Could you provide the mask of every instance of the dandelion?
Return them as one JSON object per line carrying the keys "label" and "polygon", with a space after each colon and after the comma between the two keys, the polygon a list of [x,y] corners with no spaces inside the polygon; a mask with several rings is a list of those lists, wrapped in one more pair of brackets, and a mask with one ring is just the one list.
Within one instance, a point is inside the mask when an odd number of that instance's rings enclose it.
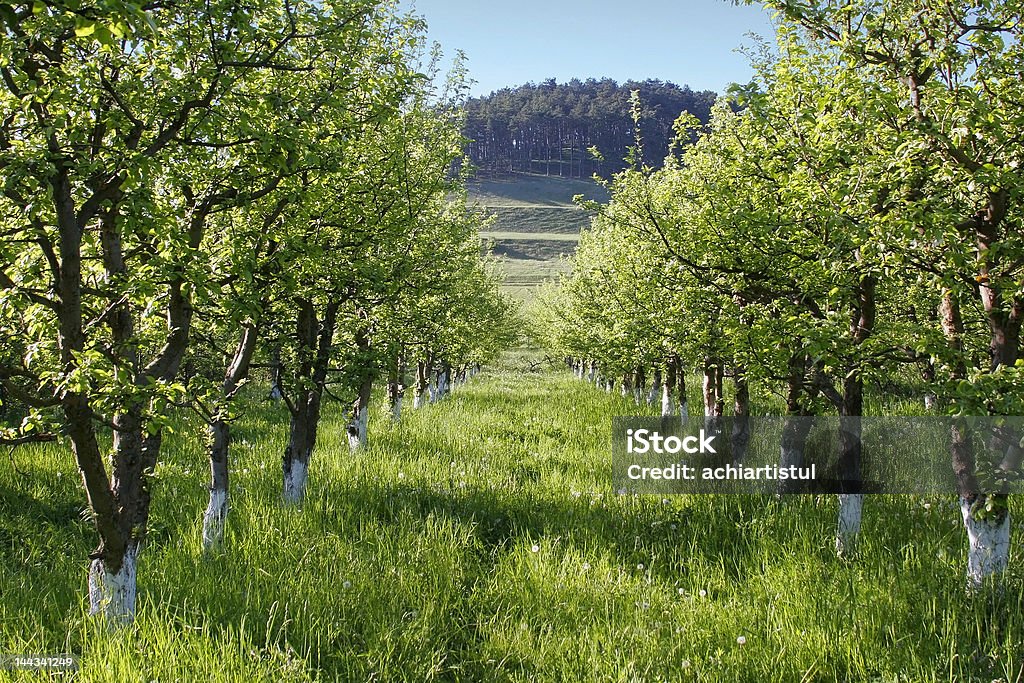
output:
{"label": "dandelion", "polygon": [[681,667],[684,669],[689,669],[691,665],[690,660],[683,660],[681,663]]}
{"label": "dandelion", "polygon": [[699,592],[700,597],[702,597],[702,598],[707,596],[707,592],[705,589],[701,589]]}
{"label": "dandelion", "polygon": [[741,646],[745,645],[746,644],[746,640],[745,636],[740,635],[742,636],[737,637],[736,642]]}
{"label": "dandelion", "polygon": [[645,565],[643,563],[639,563],[637,566],[637,568],[639,571],[643,571],[645,569]]}
{"label": "dandelion", "polygon": [[674,531],[677,529],[677,524],[673,523],[671,524],[670,525],[670,529]]}
{"label": "dandelion", "polygon": [[535,544],[531,547],[531,551],[534,553],[535,553],[539,552],[540,548],[540,546],[536,544]]}
{"label": "dandelion", "polygon": [[343,589],[348,590],[346,589],[350,589],[352,585],[351,581],[345,580],[342,585]]}
{"label": "dandelion", "polygon": [[685,589],[680,587],[679,589],[678,587],[678,593],[680,596],[684,596],[685,594]]}

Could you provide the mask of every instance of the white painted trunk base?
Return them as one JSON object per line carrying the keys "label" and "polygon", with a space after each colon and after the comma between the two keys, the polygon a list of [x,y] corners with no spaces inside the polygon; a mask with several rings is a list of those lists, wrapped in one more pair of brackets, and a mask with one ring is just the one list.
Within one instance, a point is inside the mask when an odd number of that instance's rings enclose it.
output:
{"label": "white painted trunk base", "polygon": [[673,411],[673,403],[670,388],[666,385],[662,387],[661,396],[661,414],[663,417],[672,415]]}
{"label": "white painted trunk base", "polygon": [[220,549],[223,545],[225,524],[228,511],[228,492],[223,489],[211,489],[208,506],[204,514],[203,522],[202,541],[203,550],[208,552]]}
{"label": "white painted trunk base", "polygon": [[401,417],[403,396],[399,394],[395,399],[393,404],[391,407],[391,417],[393,421],[399,421]]}
{"label": "white painted trunk base", "polygon": [[980,588],[986,579],[1004,571],[1007,567],[1010,543],[1010,518],[1009,513],[1001,522],[995,523],[989,520],[980,520],[973,518],[970,511],[971,505],[966,499],[961,498],[960,503],[962,515],[969,540],[967,574],[968,588],[973,589]]}
{"label": "white painted trunk base", "polygon": [[285,476],[283,495],[285,503],[291,505],[298,504],[303,499],[308,478],[308,466],[300,461],[293,461],[289,476]]}
{"label": "white painted trunk base", "polygon": [[424,400],[425,396],[421,393],[414,394],[413,405],[413,409],[418,409],[422,408],[424,404]]}
{"label": "white painted trunk base", "polygon": [[682,424],[687,424],[689,416],[688,405],[688,400],[682,400],[679,404],[679,412],[681,419]]}
{"label": "white painted trunk base", "polygon": [[646,401],[648,405],[653,405],[657,399],[659,392],[657,386],[652,386],[647,393]]}
{"label": "white painted trunk base", "polygon": [[847,555],[853,552],[861,525],[864,500],[864,494],[838,494],[839,505],[836,538],[836,551],[839,556]]}
{"label": "white painted trunk base", "polygon": [[130,622],[134,619],[137,590],[137,547],[133,547],[126,553],[120,569],[116,574],[109,573],[100,559],[93,560],[90,566],[88,583],[90,606],[90,614],[102,617],[109,623],[117,625]]}
{"label": "white painted trunk base", "polygon": [[357,416],[350,423],[348,429],[348,442],[351,452],[356,452],[365,446],[367,438],[368,409],[365,405],[359,408]]}
{"label": "white painted trunk base", "polygon": [[923,400],[925,409],[931,410],[936,407],[937,401],[937,397],[934,393],[929,393],[924,396]]}

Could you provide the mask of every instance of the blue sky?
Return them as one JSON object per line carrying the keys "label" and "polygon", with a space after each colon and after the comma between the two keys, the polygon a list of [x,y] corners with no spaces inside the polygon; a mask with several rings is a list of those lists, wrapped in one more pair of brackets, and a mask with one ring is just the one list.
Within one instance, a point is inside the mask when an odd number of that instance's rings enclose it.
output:
{"label": "blue sky", "polygon": [[734,6],[724,0],[439,0],[402,0],[402,5],[427,18],[430,40],[440,42],[448,55],[458,48],[466,52],[471,76],[477,81],[471,92],[476,96],[500,88],[553,77],[562,82],[574,77],[610,77],[618,80],[656,78],[702,90],[722,91],[729,82],[747,82],[752,74],[746,57],[735,49],[754,42],[744,34],[754,32],[770,40],[774,34],[768,14],[758,6]]}

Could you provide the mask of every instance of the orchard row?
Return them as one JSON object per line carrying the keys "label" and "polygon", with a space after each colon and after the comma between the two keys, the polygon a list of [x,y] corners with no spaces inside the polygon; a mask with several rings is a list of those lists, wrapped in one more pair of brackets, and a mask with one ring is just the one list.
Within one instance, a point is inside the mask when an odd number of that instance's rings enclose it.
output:
{"label": "orchard row", "polygon": [[282,498],[292,504],[303,498],[323,401],[332,398],[350,405],[349,445],[363,447],[373,385],[382,379],[397,419],[408,374],[415,373],[416,406],[445,392],[512,337],[514,306],[498,292],[498,277],[482,254],[477,234],[484,217],[467,208],[460,180],[464,75],[458,61],[443,85],[436,85],[438,52],[426,50],[422,24],[375,0],[134,3],[41,1],[0,5],[0,173],[0,445],[67,439],[77,461],[100,544],[90,557],[89,594],[92,610],[114,620],[132,618],[135,603],[136,563],[150,513],[150,482],[172,411],[188,407],[209,425],[210,499],[203,526],[204,548],[220,547],[227,513],[231,424],[243,408],[237,396],[254,368],[272,379],[272,397],[288,405],[288,445],[283,455]]}
{"label": "orchard row", "polygon": [[[837,548],[848,552],[859,531],[864,492],[856,487],[863,469],[859,417],[872,411],[924,411],[952,415],[1012,416],[1024,414],[1024,383],[1020,363],[1024,294],[1024,145],[1024,5],[1019,1],[926,3],[910,0],[811,3],[765,0],[778,14],[778,47],[755,54],[756,78],[717,103],[708,126],[685,114],[678,122],[679,148],[658,171],[637,164],[610,179],[611,203],[599,208],[591,229],[582,235],[571,275],[546,294],[540,322],[548,347],[602,387],[662,397],[663,413],[686,412],[684,379],[692,370],[703,374],[704,415],[712,419],[724,413],[726,378],[733,384],[733,453],[742,453],[750,437],[748,415],[780,409],[792,417],[837,414],[847,422],[837,456],[838,470],[852,486],[840,497]],[[975,439],[960,425],[951,430],[947,451],[935,455],[952,463],[970,546],[968,574],[972,586],[1003,570],[1008,562],[1010,521],[1006,494],[978,483]],[[1020,434],[998,428],[982,438],[1009,478],[1018,475],[1021,462]],[[808,421],[793,419],[780,442],[780,466],[801,465]],[[753,386],[761,397],[780,396],[774,407],[750,405]],[[898,395],[915,396],[915,404],[895,405]],[[643,159],[640,139],[633,159]]]}

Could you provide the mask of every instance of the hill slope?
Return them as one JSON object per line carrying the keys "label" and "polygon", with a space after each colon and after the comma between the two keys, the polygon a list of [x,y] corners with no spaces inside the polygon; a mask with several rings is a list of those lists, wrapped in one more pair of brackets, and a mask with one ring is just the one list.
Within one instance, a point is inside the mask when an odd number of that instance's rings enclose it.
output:
{"label": "hill slope", "polygon": [[521,300],[531,299],[535,286],[565,271],[567,266],[563,259],[573,254],[580,230],[590,224],[590,216],[573,202],[573,198],[578,195],[601,201],[607,200],[607,191],[592,181],[522,173],[476,178],[468,184],[470,202],[484,208],[497,218],[488,231],[482,233],[486,248],[501,259],[505,269],[507,290]]}

